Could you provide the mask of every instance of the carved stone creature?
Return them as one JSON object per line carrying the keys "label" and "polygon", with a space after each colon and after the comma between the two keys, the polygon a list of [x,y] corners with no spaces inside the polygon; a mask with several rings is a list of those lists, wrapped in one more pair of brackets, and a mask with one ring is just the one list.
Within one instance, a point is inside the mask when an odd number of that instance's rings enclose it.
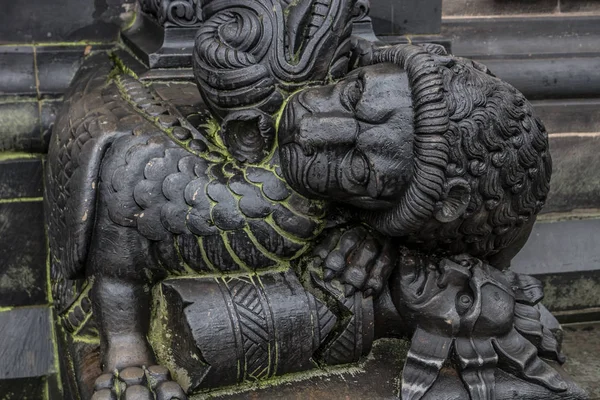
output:
{"label": "carved stone creature", "polygon": [[[52,264],[53,295],[65,329],[71,337],[77,390],[86,398],[95,390],[95,399],[124,395],[148,398],[152,390],[159,399],[184,398],[184,393],[160,367],[149,367],[157,362],[147,340],[151,315],[152,286],[172,276],[246,274],[290,269],[290,261],[303,255],[325,226],[324,202],[309,200],[290,189],[281,172],[275,138],[275,119],[271,116],[284,102],[284,90],[294,90],[309,81],[324,82],[347,71],[353,2],[337,0],[330,2],[232,2],[206,2],[204,10],[206,22],[198,32],[196,73],[208,79],[200,84],[201,91],[219,120],[208,118],[197,128],[117,60],[115,67],[100,55],[90,57],[78,72],[56,124],[49,151],[46,200]],[[210,36],[218,35],[220,46],[210,44]],[[284,45],[280,40],[285,31],[289,35]],[[257,105],[251,110],[238,110],[243,106]],[[215,75],[204,75],[212,65]]]}
{"label": "carved stone creature", "polygon": [[[398,46],[378,48],[351,38],[352,17],[362,15],[353,1],[204,1],[194,56],[194,74],[210,115],[195,125],[116,59],[114,65],[98,54],[87,59],[76,77],[52,136],[47,167],[46,198],[54,297],[75,371],[71,390],[85,398],[182,399],[190,392],[265,378],[314,366],[355,361],[368,352],[374,337],[414,333],[415,341],[404,372],[402,398],[420,400],[434,384],[453,344],[469,394],[474,399],[505,398],[506,393],[496,392],[492,371],[501,359],[514,366],[505,370],[557,392],[567,389],[536,354],[558,356],[558,346],[542,324],[526,332],[521,321],[533,318],[540,293],[522,295],[523,279],[502,271],[524,243],[547,195],[551,166],[545,130],[522,95],[477,63],[449,56],[438,46]],[[444,259],[464,253],[485,263],[467,267]],[[324,263],[308,265],[308,253],[320,237],[325,239],[315,250]],[[417,342],[425,340],[444,347],[426,355]],[[405,255],[416,252],[431,262],[431,269]],[[521,346],[530,355],[520,359],[512,346]],[[172,381],[166,368],[154,364],[168,364],[179,382]],[[341,224],[350,228],[343,232],[328,229]],[[488,324],[481,317],[493,308]]]}

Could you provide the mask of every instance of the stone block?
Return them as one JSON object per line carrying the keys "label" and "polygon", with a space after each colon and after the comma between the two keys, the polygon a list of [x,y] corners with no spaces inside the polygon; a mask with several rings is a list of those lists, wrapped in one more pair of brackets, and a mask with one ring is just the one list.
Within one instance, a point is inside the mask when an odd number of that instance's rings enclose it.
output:
{"label": "stone block", "polygon": [[0,199],[33,198],[41,197],[43,192],[43,168],[41,159],[37,158],[20,158],[18,159],[9,159],[4,161],[0,161]]}
{"label": "stone block", "polygon": [[550,135],[550,149],[553,160],[553,172],[549,196],[543,211],[544,213],[557,212],[567,212],[578,209],[593,209],[600,208],[600,158],[598,154],[600,150],[600,133],[594,133],[586,134],[580,134]]}
{"label": "stone block", "polygon": [[405,0],[401,1],[393,0],[371,0],[371,4],[370,15],[372,19],[374,31],[378,35],[419,34],[436,34],[440,32],[441,26],[442,0]]}
{"label": "stone block", "polygon": [[0,103],[0,151],[21,151],[36,152],[41,150],[43,146],[40,131],[39,112],[37,100],[30,99],[33,101],[20,101]]}
{"label": "stone block", "polygon": [[[19,47],[7,46],[0,48],[0,71],[3,71],[0,75],[0,95],[33,95],[37,94],[36,87],[33,47]],[[7,28],[14,30],[14,26],[9,24],[3,24],[1,20],[4,14],[0,14],[0,27]],[[0,38],[4,36],[0,28]]]}
{"label": "stone block", "polygon": [[136,0],[63,0],[59,1],[37,0],[20,0],[3,2],[3,9],[0,15],[0,43],[64,42],[89,41],[115,41],[118,37],[120,27],[128,25],[133,17],[133,5]]}
{"label": "stone block", "polygon": [[600,2],[596,0],[559,0],[560,6],[560,11],[564,13],[573,13],[571,12],[583,13],[581,12],[600,14]]}
{"label": "stone block", "polygon": [[452,40],[452,49],[454,54],[465,57],[488,58],[510,58],[514,59],[531,58],[537,55],[545,55],[547,64],[554,63],[554,58],[549,58],[547,55],[571,57],[575,54],[585,56],[596,54],[600,51],[598,46],[600,35],[600,16],[574,16],[566,14],[560,18],[545,16],[529,16],[494,18],[451,18],[443,20],[442,34]]}
{"label": "stone block", "polygon": [[[55,362],[53,340],[51,325],[51,313],[49,307],[38,307],[16,308],[8,311],[0,312],[0,384],[4,383],[9,380],[49,376],[55,373]],[[4,399],[1,392],[0,398]]]}
{"label": "stone block", "polygon": [[84,57],[92,51],[102,50],[105,46],[90,46],[82,45],[80,46],[45,46],[37,47],[37,62],[40,95],[60,96],[67,90],[75,74],[78,70],[82,62]]}
{"label": "stone block", "polygon": [[47,299],[46,242],[45,238],[42,202],[18,202],[0,203],[0,307],[11,307],[47,304]]}
{"label": "stone block", "polygon": [[549,100],[533,101],[534,108],[538,117],[542,120],[549,134],[558,133],[577,133],[600,132],[600,99],[563,99],[561,100]]}
{"label": "stone block", "polygon": [[558,10],[558,0],[491,0],[443,0],[443,16],[470,16],[489,15],[491,16],[498,15],[531,14],[552,13]]}
{"label": "stone block", "polygon": [[576,220],[552,222],[541,221],[536,223],[527,243],[513,261],[512,266],[515,271],[532,275],[553,274],[599,270],[600,264],[600,219],[588,219],[584,220]]}

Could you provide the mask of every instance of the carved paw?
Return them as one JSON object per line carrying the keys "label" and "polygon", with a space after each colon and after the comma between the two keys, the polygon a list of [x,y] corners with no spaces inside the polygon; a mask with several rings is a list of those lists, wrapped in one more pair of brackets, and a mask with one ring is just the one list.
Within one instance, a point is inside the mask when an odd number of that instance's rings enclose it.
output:
{"label": "carved paw", "polygon": [[172,381],[168,369],[162,366],[157,365],[148,367],[130,367],[117,371],[112,374],[108,373],[102,375],[96,379],[94,387],[94,394],[91,400],[187,400],[187,397],[178,383]]}
{"label": "carved paw", "polygon": [[364,227],[357,227],[344,231],[334,231],[321,243],[315,248],[314,255],[323,260],[324,278],[327,282],[336,279],[345,285],[345,296],[353,295],[356,290],[362,291],[365,297],[380,294],[391,272],[395,259],[393,249],[389,239],[377,238]]}

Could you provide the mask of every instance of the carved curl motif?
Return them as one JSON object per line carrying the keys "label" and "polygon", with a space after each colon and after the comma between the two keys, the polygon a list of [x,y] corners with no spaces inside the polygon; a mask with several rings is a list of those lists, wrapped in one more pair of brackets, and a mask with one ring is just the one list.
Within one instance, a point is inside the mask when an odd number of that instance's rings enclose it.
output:
{"label": "carved curl motif", "polygon": [[266,113],[275,113],[281,106],[287,94],[310,82],[323,83],[330,78],[339,78],[348,71],[354,2],[341,0],[293,2],[288,5],[283,1],[272,0],[259,2],[236,0],[227,2],[209,1],[203,4],[203,11],[206,19],[198,33],[194,55],[194,68],[199,87],[208,104],[218,116],[223,117],[231,110],[242,107],[255,107]]}
{"label": "carved curl motif", "polygon": [[200,0],[140,0],[142,10],[146,13],[154,16],[160,24],[166,27],[174,26],[179,27],[198,27],[202,21],[202,12]]}

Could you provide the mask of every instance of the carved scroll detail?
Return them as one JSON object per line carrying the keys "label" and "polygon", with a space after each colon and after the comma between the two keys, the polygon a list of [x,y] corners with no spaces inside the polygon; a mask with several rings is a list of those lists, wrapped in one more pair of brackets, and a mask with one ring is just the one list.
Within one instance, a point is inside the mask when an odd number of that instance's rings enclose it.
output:
{"label": "carved scroll detail", "polygon": [[200,0],[140,0],[142,11],[155,17],[162,26],[169,27],[198,27],[202,21],[202,16]]}

